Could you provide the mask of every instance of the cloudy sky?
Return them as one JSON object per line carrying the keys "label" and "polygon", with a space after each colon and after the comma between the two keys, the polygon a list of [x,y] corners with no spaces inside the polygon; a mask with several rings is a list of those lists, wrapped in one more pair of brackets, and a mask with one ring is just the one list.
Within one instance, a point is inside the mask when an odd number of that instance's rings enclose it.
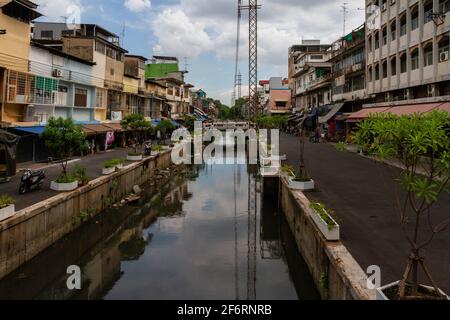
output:
{"label": "cloudy sky", "polygon": [[[183,67],[186,59],[189,72],[187,80],[206,91],[212,97],[221,99],[224,104],[230,104],[233,82],[236,30],[237,0],[35,0],[40,6],[39,10],[46,16],[39,20],[60,21],[74,12],[73,7],[80,8],[81,23],[96,23],[119,35],[125,34],[124,47],[132,54],[142,55],[149,58],[154,54],[177,56]],[[324,44],[332,41],[343,35],[343,13],[341,7],[343,0],[259,0],[262,8],[259,12],[259,79],[274,76],[287,76],[287,57],[288,47],[305,39],[320,39]],[[248,64],[248,16],[244,11],[242,25],[240,67],[244,79],[243,89],[245,93]],[[364,22],[364,0],[346,0],[349,9],[347,25],[348,32]]]}

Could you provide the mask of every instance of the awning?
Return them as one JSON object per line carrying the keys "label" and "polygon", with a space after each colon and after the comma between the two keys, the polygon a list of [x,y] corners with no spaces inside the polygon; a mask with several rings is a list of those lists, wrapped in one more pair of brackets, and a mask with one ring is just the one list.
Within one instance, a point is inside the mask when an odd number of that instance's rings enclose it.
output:
{"label": "awning", "polygon": [[100,124],[85,124],[87,125],[82,125],[82,128],[87,130],[85,131],[93,131],[98,134],[102,134],[104,133],[111,132],[111,128],[105,126]]}
{"label": "awning", "polygon": [[439,103],[429,103],[409,105],[405,105],[389,107],[383,107],[365,108],[353,114],[348,117],[347,122],[357,122],[366,119],[371,115],[380,114],[390,114],[398,116],[406,115],[419,114],[424,114],[429,113],[436,110],[446,111],[450,114],[450,102],[443,102]]}
{"label": "awning", "polygon": [[344,103],[340,103],[332,105],[332,109],[326,115],[322,117],[319,117],[319,123],[326,123],[336,115],[344,105]]}
{"label": "awning", "polygon": [[357,112],[352,114],[348,117],[347,122],[357,122],[363,120],[367,118],[371,115],[379,114],[384,112],[390,109],[392,107],[375,107],[373,108],[364,108],[361,110]]}
{"label": "awning", "polygon": [[122,124],[116,123],[106,123],[102,125],[104,126],[111,129],[112,130],[116,132],[122,132],[127,131],[120,125]]}
{"label": "awning", "polygon": [[20,131],[33,134],[39,135],[43,133],[45,129],[45,127],[43,126],[34,126],[30,127],[14,127],[14,129]]}

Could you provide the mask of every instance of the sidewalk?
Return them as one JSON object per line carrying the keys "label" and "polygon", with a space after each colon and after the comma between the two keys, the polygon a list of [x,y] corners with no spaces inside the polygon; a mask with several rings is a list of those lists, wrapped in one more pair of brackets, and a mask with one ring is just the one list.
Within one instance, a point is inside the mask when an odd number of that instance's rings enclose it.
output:
{"label": "sidewalk", "polygon": [[[49,165],[45,164],[33,164],[31,167],[25,166],[25,168],[29,168],[34,170],[43,168],[46,175],[46,180],[41,190],[35,190],[23,195],[18,194],[21,176],[20,172],[7,183],[0,184],[0,194],[8,194],[16,199],[16,211],[21,210],[27,207],[49,198],[58,194],[57,192],[50,190],[50,182],[58,177],[61,172],[61,164],[55,164]],[[108,160],[114,158],[126,158],[128,151],[127,149],[118,149],[103,153],[87,156],[81,159],[75,159],[69,163],[68,170],[70,171],[78,164],[86,168],[88,176],[92,179],[94,179],[102,175],[102,171],[103,163]],[[21,165],[19,169],[25,169]]]}
{"label": "sidewalk", "polygon": [[[380,265],[382,272],[382,283],[386,284],[400,279],[405,267],[409,248],[400,227],[399,217],[393,207],[393,202],[395,182],[386,178],[383,174],[382,166],[378,162],[354,153],[337,151],[334,146],[327,144],[317,144],[305,143],[305,161],[308,172],[315,181],[318,191],[307,193],[307,197],[314,201],[322,202],[335,211],[340,220],[342,241],[364,269],[372,265]],[[436,281],[445,292],[450,293],[450,231],[439,234],[424,253],[428,265]],[[286,153],[288,157],[288,164],[298,167],[300,156],[300,138],[283,134],[280,138],[281,142],[281,154]],[[438,222],[447,218],[450,211],[450,195],[446,194],[441,196],[437,204],[433,207],[433,221]]]}

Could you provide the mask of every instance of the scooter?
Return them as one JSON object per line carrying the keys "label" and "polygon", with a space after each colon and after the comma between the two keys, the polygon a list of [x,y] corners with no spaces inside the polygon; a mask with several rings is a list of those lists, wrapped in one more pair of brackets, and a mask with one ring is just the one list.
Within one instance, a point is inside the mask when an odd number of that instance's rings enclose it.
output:
{"label": "scooter", "polygon": [[41,188],[44,182],[46,175],[45,177],[45,172],[42,170],[33,171],[29,169],[25,169],[21,178],[21,181],[19,189],[19,194],[24,194],[34,189],[38,189]]}
{"label": "scooter", "polygon": [[152,143],[149,141],[148,141],[144,143],[144,153],[146,156],[150,156],[152,151]]}

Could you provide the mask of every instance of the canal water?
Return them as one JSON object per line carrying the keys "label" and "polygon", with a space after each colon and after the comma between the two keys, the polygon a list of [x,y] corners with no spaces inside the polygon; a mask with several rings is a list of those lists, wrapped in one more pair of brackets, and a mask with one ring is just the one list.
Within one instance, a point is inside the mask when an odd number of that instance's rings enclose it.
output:
{"label": "canal water", "polygon": [[[0,299],[198,299],[229,299],[233,300],[274,299],[320,299],[303,260],[297,249],[289,228],[278,208],[277,194],[263,195],[261,181],[256,167],[237,165],[204,165],[162,172],[159,181],[145,188],[143,198],[136,204],[112,208],[81,227],[8,276],[0,282]],[[67,268],[71,265],[79,266],[82,271],[82,289],[72,291],[67,289]]]}

